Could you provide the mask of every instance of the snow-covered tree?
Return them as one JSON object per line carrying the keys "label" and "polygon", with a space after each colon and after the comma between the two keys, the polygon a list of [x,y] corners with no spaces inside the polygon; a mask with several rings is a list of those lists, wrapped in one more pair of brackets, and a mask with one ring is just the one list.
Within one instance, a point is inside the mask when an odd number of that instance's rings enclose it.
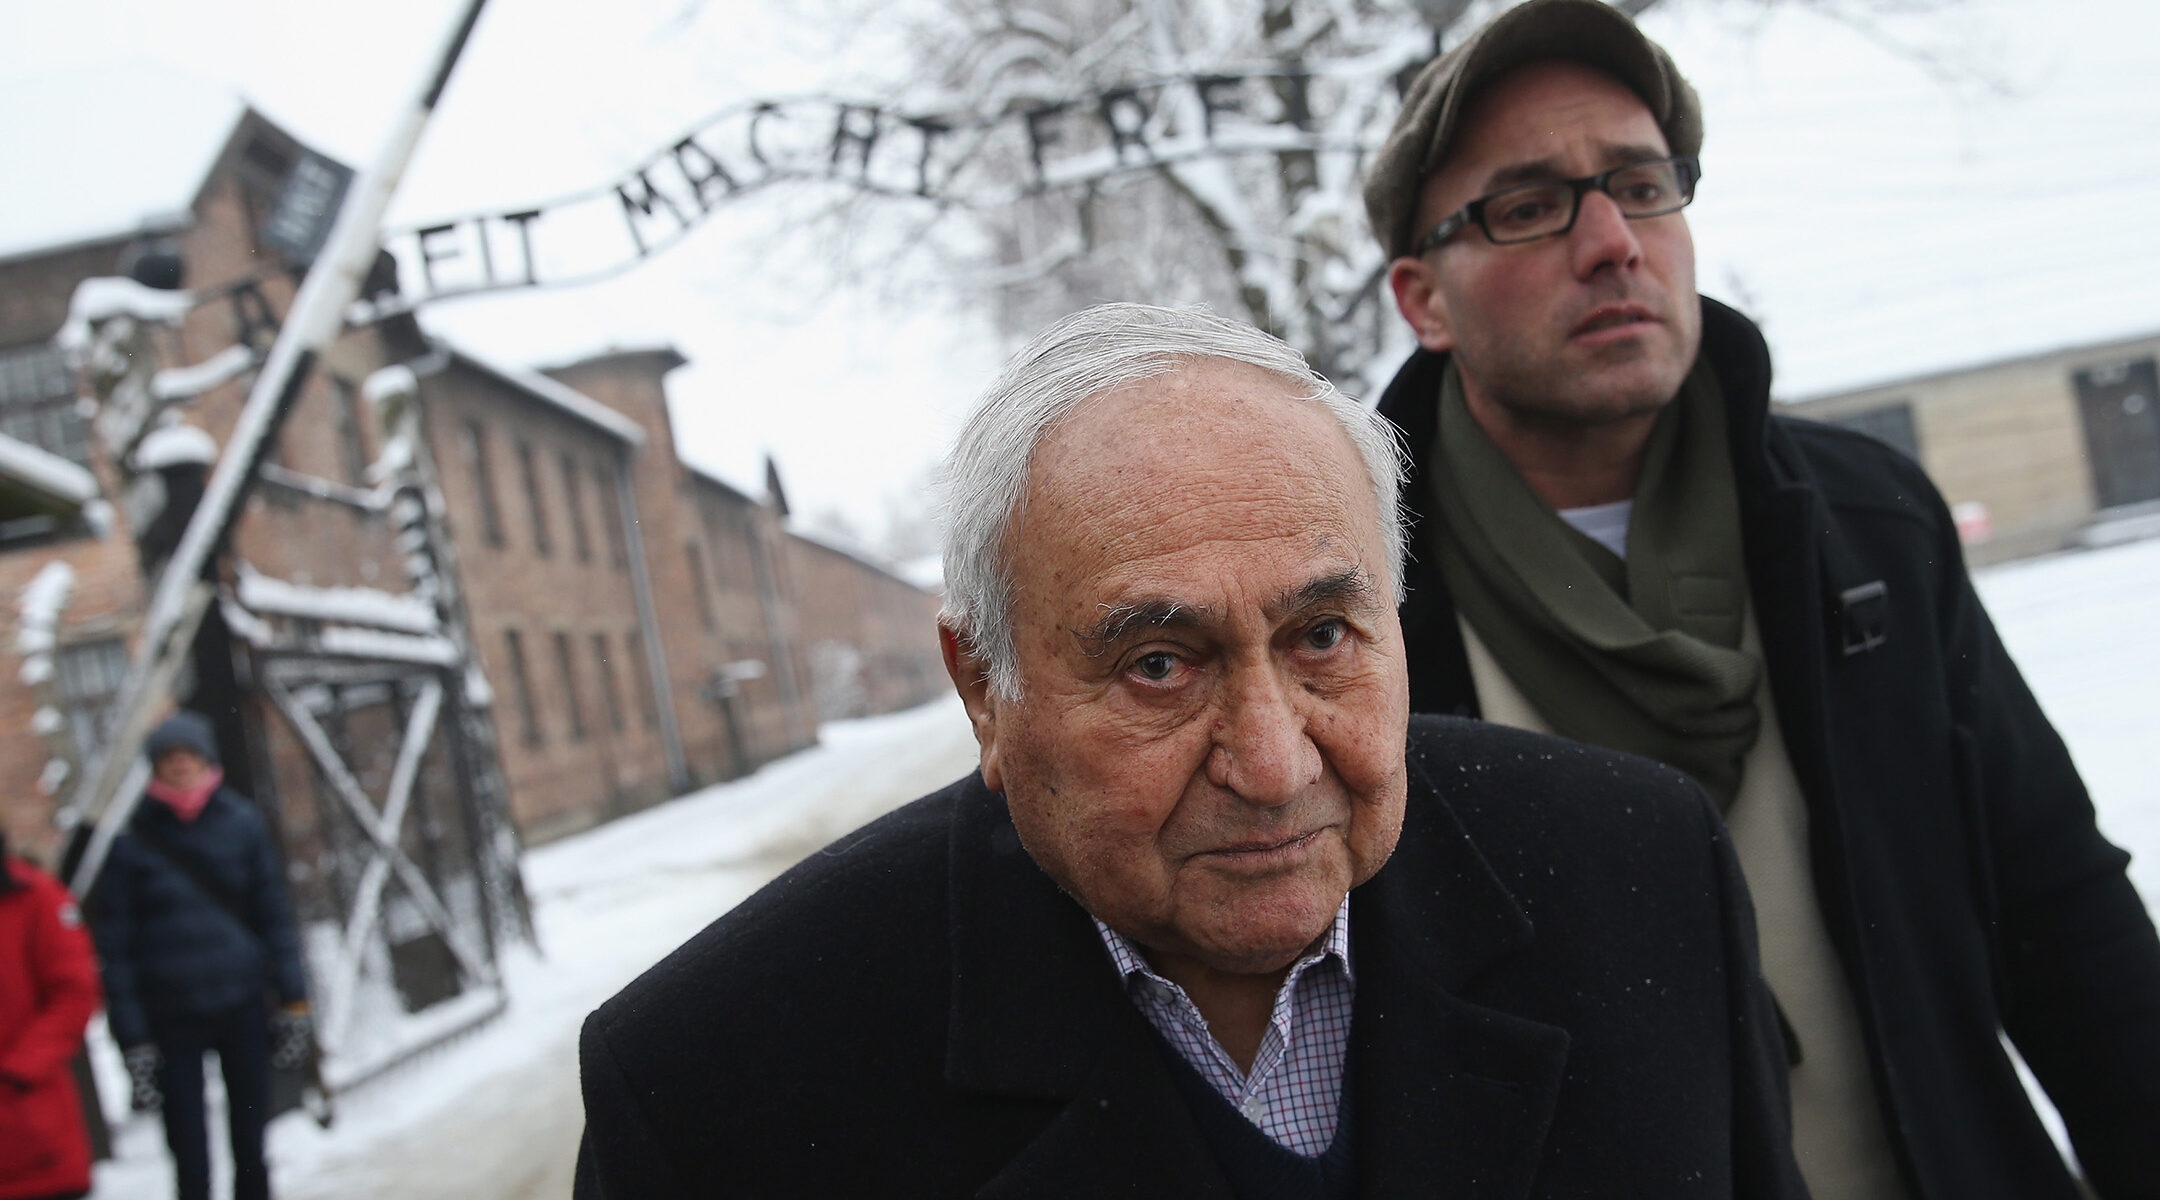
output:
{"label": "snow-covered tree", "polygon": [[[949,196],[899,241],[944,256],[950,278],[984,302],[1009,335],[1024,335],[1076,307],[1111,299],[1207,304],[1247,319],[1301,348],[1319,369],[1358,393],[1376,391],[1408,344],[1384,285],[1385,260],[1367,230],[1360,189],[1364,166],[1395,118],[1402,89],[1431,58],[1516,0],[918,0],[865,13],[865,19],[903,23],[915,83],[892,98],[897,111],[953,113],[956,121],[1043,122],[1065,169],[1045,172],[1042,154],[987,147],[967,164],[974,179],[999,175],[1020,198],[985,206]],[[1855,26],[1932,67],[1956,69],[1881,34],[1878,19],[1955,4],[1955,0],[1663,0],[1667,3],[1801,5]],[[1219,120],[1239,126],[1229,153],[1213,136]],[[1661,0],[1611,0],[1637,16]],[[1127,156],[1118,127],[1151,152]],[[1211,92],[1213,76],[1246,78]]]}
{"label": "snow-covered tree", "polygon": [[1108,298],[1203,303],[1246,318],[1304,350],[1322,372],[1355,384],[1395,331],[1392,316],[1380,302],[1381,255],[1367,233],[1358,189],[1366,153],[1381,140],[1396,111],[1399,83],[1431,58],[1447,29],[1481,6],[1467,0],[943,0],[919,12],[915,40],[928,73],[980,113],[1030,112],[1134,87],[1128,114],[1154,143],[1189,138],[1219,116],[1202,87],[1147,85],[1259,69],[1275,72],[1256,95],[1232,96],[1239,122],[1278,126],[1291,136],[1275,151],[1159,157],[1139,170],[1107,157],[1093,174],[1034,192],[1017,204],[975,214],[996,267],[973,275],[994,295],[999,318],[1015,331],[1029,330],[1074,307]]}

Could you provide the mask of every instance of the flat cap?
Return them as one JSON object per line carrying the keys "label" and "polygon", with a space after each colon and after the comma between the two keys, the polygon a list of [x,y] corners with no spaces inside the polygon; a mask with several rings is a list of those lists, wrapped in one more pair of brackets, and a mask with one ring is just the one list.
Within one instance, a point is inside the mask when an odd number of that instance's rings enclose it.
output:
{"label": "flat cap", "polygon": [[1422,184],[1442,163],[1465,109],[1481,87],[1503,73],[1528,62],[1552,58],[1576,60],[1613,75],[1640,96],[1659,125],[1674,156],[1697,155],[1704,135],[1698,98],[1664,50],[1648,39],[1627,15],[1601,0],[1529,0],[1504,12],[1427,66],[1408,89],[1393,128],[1366,174],[1364,198],[1373,233],[1391,259],[1410,253]]}

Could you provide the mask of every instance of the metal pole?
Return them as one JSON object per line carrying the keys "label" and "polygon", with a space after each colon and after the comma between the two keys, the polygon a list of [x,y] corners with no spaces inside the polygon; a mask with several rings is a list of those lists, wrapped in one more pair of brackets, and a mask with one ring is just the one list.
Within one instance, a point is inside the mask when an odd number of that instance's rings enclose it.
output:
{"label": "metal pole", "polygon": [[622,531],[639,617],[642,651],[646,656],[646,676],[651,690],[672,794],[680,795],[690,790],[692,781],[674,702],[668,658],[661,638],[634,489],[630,477],[630,453],[627,449],[616,457],[614,472]]}
{"label": "metal pole", "polygon": [[[171,647],[191,644],[204,608],[186,603],[212,557],[227,540],[264,455],[301,392],[317,358],[343,330],[345,309],[356,299],[377,255],[381,220],[424,129],[475,26],[485,0],[469,0],[412,101],[403,112],[372,164],[358,176],[318,257],[304,279],[185,533],[161,574],[147,612],[134,663],[117,705],[119,715],[113,739],[94,770],[86,771],[71,806],[82,817],[115,828],[138,798],[121,790],[147,731],[149,713],[164,700],[165,682],[152,681],[150,666],[167,656]],[[70,883],[77,895],[86,895],[102,862],[87,856]]]}

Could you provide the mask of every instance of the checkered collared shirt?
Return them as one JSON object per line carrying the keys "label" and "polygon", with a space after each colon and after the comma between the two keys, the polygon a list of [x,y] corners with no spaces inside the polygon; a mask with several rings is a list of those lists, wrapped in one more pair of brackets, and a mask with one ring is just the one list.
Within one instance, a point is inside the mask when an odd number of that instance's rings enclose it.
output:
{"label": "checkered collared shirt", "polygon": [[1319,949],[1296,961],[1281,984],[1250,1075],[1241,1071],[1209,1030],[1205,1019],[1182,988],[1152,971],[1134,944],[1098,920],[1095,924],[1134,1003],[1158,1033],[1234,1107],[1277,1144],[1306,1157],[1325,1153],[1335,1136],[1353,1008],[1354,982],[1349,956],[1347,897]]}

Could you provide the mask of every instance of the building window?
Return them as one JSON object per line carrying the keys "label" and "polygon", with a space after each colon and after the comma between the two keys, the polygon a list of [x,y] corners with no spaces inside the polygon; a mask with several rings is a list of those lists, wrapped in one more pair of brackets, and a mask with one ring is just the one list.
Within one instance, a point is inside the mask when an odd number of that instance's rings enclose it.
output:
{"label": "building window", "polygon": [[1906,400],[1828,418],[1831,424],[1870,436],[1900,451],[1917,462],[1921,459],[1912,404]]}
{"label": "building window", "polygon": [[66,645],[58,650],[54,660],[57,692],[76,755],[85,761],[106,744],[111,731],[112,705],[125,679],[129,664],[124,641],[117,637]]}
{"label": "building window", "polygon": [[508,663],[516,694],[522,726],[522,739],[529,745],[540,745],[544,739],[534,701],[525,654],[520,633],[515,630],[506,630],[504,635],[508,657]]}
{"label": "building window", "polygon": [[89,448],[86,426],[72,398],[62,403],[10,407],[0,414],[0,432],[19,441],[33,445],[85,467],[89,466]]}
{"label": "building window", "polygon": [[293,154],[265,138],[257,137],[250,140],[243,149],[243,159],[247,167],[258,173],[267,181],[281,184],[293,165]]}
{"label": "building window", "polygon": [[463,424],[463,443],[468,472],[478,497],[482,529],[487,545],[499,547],[506,543],[493,480],[486,431],[478,420],[468,419]]}
{"label": "building window", "polygon": [[258,134],[243,146],[237,174],[241,182],[251,229],[251,238],[258,249],[265,249],[262,233],[278,194],[293,166],[294,156],[291,151]]}
{"label": "building window", "polygon": [[2095,504],[2101,510],[2160,501],[2160,374],[2152,357],[2078,370],[2071,375],[2087,450]]}
{"label": "building window", "polygon": [[701,625],[707,632],[715,629],[714,611],[703,556],[697,543],[691,542],[686,547],[689,569],[693,578],[693,593]]}
{"label": "building window", "polygon": [[575,556],[579,562],[591,561],[591,551],[584,511],[581,477],[576,459],[566,451],[560,459]]}
{"label": "building window", "polygon": [[637,694],[641,719],[646,728],[654,728],[658,725],[657,705],[653,682],[640,631],[634,627],[625,633],[624,640],[627,655],[632,665],[632,672]]}
{"label": "building window", "polygon": [[59,349],[49,343],[41,343],[0,351],[0,432],[87,467],[91,459],[87,424],[78,408],[74,377]]}
{"label": "building window", "polygon": [[595,469],[594,477],[601,494],[601,507],[605,538],[608,544],[611,565],[619,571],[627,568],[624,522],[619,492],[620,482],[615,467],[603,460]]}
{"label": "building window", "polygon": [[[746,524],[742,527],[743,537],[741,544],[749,570],[747,580],[762,589],[767,588],[770,584],[763,556],[763,547],[753,526]],[[775,595],[766,599],[777,599]]]}
{"label": "building window", "polygon": [[336,414],[341,454],[347,482],[356,486],[366,486],[369,463],[364,442],[357,389],[351,382],[341,377],[332,376],[331,380],[336,404]]}
{"label": "building window", "polygon": [[0,351],[0,402],[11,406],[18,403],[35,403],[65,397],[72,400],[75,394],[74,378],[60,349],[48,341]]}
{"label": "building window", "polygon": [[596,632],[591,635],[591,643],[610,729],[617,734],[624,731],[625,723],[617,685],[616,674],[611,665],[608,650],[607,635]]}
{"label": "building window", "polygon": [[517,444],[517,452],[524,489],[528,504],[534,548],[539,555],[545,557],[551,555],[551,546],[534,453],[530,443],[520,439]]}
{"label": "building window", "polygon": [[564,696],[567,704],[570,734],[573,740],[584,740],[587,732],[578,690],[571,639],[567,633],[557,632],[554,636],[555,649]]}

